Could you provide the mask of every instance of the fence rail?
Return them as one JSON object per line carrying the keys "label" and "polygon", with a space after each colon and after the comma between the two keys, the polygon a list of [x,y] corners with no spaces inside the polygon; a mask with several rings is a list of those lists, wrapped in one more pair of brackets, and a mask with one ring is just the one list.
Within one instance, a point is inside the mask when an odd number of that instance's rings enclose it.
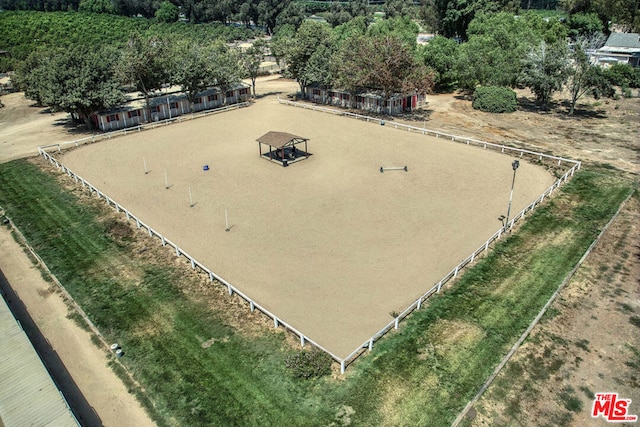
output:
{"label": "fence rail", "polygon": [[191,113],[157,121],[133,126],[110,132],[102,133],[71,141],[48,145],[39,147],[39,149],[45,149],[56,148],[59,152],[63,149],[73,146],[77,147],[81,145],[97,142],[107,139],[107,140],[115,137],[158,127],[206,116],[249,106],[249,102],[238,103],[219,108],[207,110]]}
{"label": "fence rail", "polygon": [[[381,119],[344,111],[336,110],[309,104],[278,99],[279,103],[327,113],[344,116],[375,123],[389,125],[412,132],[416,132],[470,145],[476,145],[501,151],[503,153],[515,153],[522,157],[526,155],[542,160],[543,158],[557,161],[559,165],[563,162],[572,164],[571,168],[567,171],[549,187],[535,200],[512,218],[508,223],[498,229],[491,237],[457,265],[439,281],[386,325],[359,346],[350,354],[343,359],[322,346],[253,300],[247,295],[184,251],[175,243],[165,237],[96,187],[61,163],[46,151],[49,149],[60,151],[62,146],[71,145],[77,146],[82,143],[96,142],[94,137],[53,145],[38,147],[38,152],[55,167],[64,172],[82,186],[95,194],[118,212],[122,212],[128,221],[134,221],[137,228],[146,230],[150,237],[157,237],[163,246],[174,248],[176,256],[182,256],[190,262],[192,269],[199,269],[208,275],[210,282],[220,284],[226,287],[230,296],[235,293],[248,303],[251,311],[257,310],[272,319],[276,328],[282,326],[300,338],[301,347],[309,343],[329,355],[332,359],[340,364],[342,374],[347,366],[364,352],[373,348],[373,344],[391,330],[399,328],[399,323],[415,310],[420,309],[422,304],[449,282],[457,277],[465,266],[473,263],[477,257],[486,252],[491,244],[498,240],[520,220],[540,204],[580,169],[581,162],[574,160],[498,144],[495,144],[395,122],[386,122]],[[207,112],[207,113],[225,111],[249,105],[245,103]],[[130,129],[104,135],[102,139],[106,139],[133,131]],[[180,120],[176,118],[147,125],[152,127]]]}

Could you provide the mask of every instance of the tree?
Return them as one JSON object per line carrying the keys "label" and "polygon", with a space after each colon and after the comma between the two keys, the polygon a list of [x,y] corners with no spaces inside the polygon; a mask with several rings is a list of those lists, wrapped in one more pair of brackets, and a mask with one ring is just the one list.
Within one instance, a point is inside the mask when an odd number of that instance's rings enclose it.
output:
{"label": "tree", "polygon": [[457,86],[458,78],[455,68],[458,54],[458,49],[459,45],[453,40],[441,36],[437,36],[430,40],[429,43],[419,48],[418,54],[424,64],[435,71],[434,80],[436,89],[442,91],[451,91]]}
{"label": "tree", "polygon": [[305,19],[305,14],[303,8],[299,3],[295,2],[291,2],[277,15],[276,20],[276,26],[291,25],[296,28],[300,27],[300,26]]}
{"label": "tree", "polygon": [[213,63],[217,59],[215,49],[213,45],[184,40],[180,40],[172,46],[173,52],[171,56],[171,83],[180,86],[182,91],[185,93],[189,102],[190,110],[192,113],[197,94],[212,86],[216,83],[216,77],[213,72]]}
{"label": "tree", "polygon": [[608,31],[610,23],[616,24],[622,31],[631,32],[636,32],[640,31],[640,3],[636,0],[561,0],[560,3],[562,8],[569,14],[584,13],[584,14],[595,13],[600,20],[604,29]]}
{"label": "tree", "polygon": [[178,7],[167,0],[163,0],[160,4],[159,8],[155,11],[155,17],[159,22],[168,23],[174,22],[178,21],[179,15],[179,11]]}
{"label": "tree", "polygon": [[328,47],[331,43],[330,30],[327,25],[313,21],[306,21],[301,25],[292,41],[287,47],[284,56],[287,67],[287,74],[298,82],[303,98],[308,83],[306,71],[307,66],[311,57],[318,48],[323,45]]}
{"label": "tree", "polygon": [[81,0],[78,9],[79,12],[92,13],[106,13],[111,14],[115,13],[115,9],[113,3],[109,0]]}
{"label": "tree", "polygon": [[55,50],[43,49],[39,49],[31,53],[17,68],[12,80],[17,89],[23,91],[27,99],[35,100],[37,106],[42,106],[47,95],[47,79],[51,66],[52,58],[55,54]]}
{"label": "tree", "polygon": [[169,57],[170,51],[168,43],[164,40],[156,36],[144,37],[139,34],[132,34],[124,48],[118,68],[120,78],[125,82],[132,85],[144,95],[146,101],[147,117],[150,117],[150,98],[154,91],[161,89],[165,83],[169,82],[171,77]]}
{"label": "tree", "polygon": [[601,93],[610,93],[611,91],[607,87],[609,84],[603,73],[600,72],[600,67],[592,64],[586,51],[591,47],[602,42],[591,39],[581,39],[574,44],[572,52],[570,56],[571,60],[568,72],[568,77],[567,88],[570,94],[570,108],[569,115],[574,115],[576,102],[586,93],[590,91],[595,91]]}
{"label": "tree", "polygon": [[372,36],[381,35],[391,35],[402,40],[405,45],[409,47],[411,51],[415,51],[417,44],[417,36],[419,32],[419,27],[413,20],[407,17],[398,16],[395,17],[378,21],[370,25],[367,30],[367,34]]}
{"label": "tree", "polygon": [[223,95],[223,104],[226,104],[227,92],[235,85],[239,84],[241,81],[240,54],[237,50],[229,48],[223,44],[219,44],[216,48],[216,56],[212,63],[212,74],[216,83]]}
{"label": "tree", "polygon": [[[441,34],[446,37],[457,37],[464,40],[468,38],[467,29],[474,18],[482,13],[491,14],[499,12],[506,12],[512,15],[518,12],[519,1],[513,0],[432,0],[435,11],[434,15],[438,24],[438,29]],[[425,11],[423,14],[428,15]]]}
{"label": "tree", "polygon": [[360,90],[368,87],[371,80],[371,74],[375,72],[373,61],[371,54],[376,50],[372,38],[364,35],[357,34],[344,40],[335,54],[331,66],[331,70],[334,77],[333,84],[351,93],[350,102],[354,99],[356,93]]}
{"label": "tree", "polygon": [[563,40],[567,29],[557,20],[546,21],[538,15],[530,13],[518,18],[506,13],[499,13],[494,15],[480,14],[473,20],[468,29],[469,41],[461,45],[458,50],[458,57],[455,69],[458,76],[460,88],[471,89],[478,85],[489,85],[514,87],[523,67],[522,60],[530,49],[541,42],[554,43],[559,40]]}
{"label": "tree", "polygon": [[38,94],[42,102],[54,111],[62,111],[67,112],[84,121],[89,129],[93,129],[91,116],[100,111],[109,109],[120,104],[124,101],[124,94],[120,88],[121,84],[115,74],[116,55],[115,50],[106,47],[98,48],[79,45],[66,50],[55,51],[46,61],[46,74],[40,69],[35,69],[35,74],[28,76],[33,83],[37,78]]}
{"label": "tree", "polygon": [[273,34],[277,24],[277,18],[280,13],[285,10],[292,0],[260,0],[257,7],[258,13],[258,23],[266,28],[268,34]]}
{"label": "tree", "polygon": [[383,10],[386,18],[399,17],[408,17],[415,16],[415,7],[412,0],[386,0],[384,3]]}
{"label": "tree", "polygon": [[423,94],[431,91],[433,84],[433,73],[428,70],[424,64],[419,64],[414,58],[411,52],[401,39],[393,36],[378,36],[373,39],[374,52],[369,52],[373,62],[372,72],[369,77],[369,86],[381,89],[386,106],[389,99],[394,93],[418,92]]}
{"label": "tree", "polygon": [[242,51],[240,59],[243,75],[243,77],[251,79],[252,85],[252,91],[254,98],[256,95],[256,79],[260,70],[260,66],[264,59],[268,47],[267,42],[262,39],[258,39],[247,49],[243,53]]}
{"label": "tree", "polygon": [[539,45],[531,49],[527,54],[523,60],[523,68],[518,82],[528,88],[536,95],[536,100],[543,108],[547,109],[553,93],[561,89],[567,79],[568,64],[568,49],[566,43],[560,42],[550,45],[543,41]]}

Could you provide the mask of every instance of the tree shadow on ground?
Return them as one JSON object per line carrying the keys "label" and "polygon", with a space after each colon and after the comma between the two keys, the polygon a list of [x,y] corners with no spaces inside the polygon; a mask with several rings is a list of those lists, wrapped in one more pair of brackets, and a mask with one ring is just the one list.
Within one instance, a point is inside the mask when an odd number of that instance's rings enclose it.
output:
{"label": "tree shadow on ground", "polygon": [[607,119],[606,109],[595,109],[594,106],[582,104],[575,104],[573,115],[569,115],[568,113],[570,110],[570,102],[567,100],[563,100],[560,104],[567,118],[586,119]]}
{"label": "tree shadow on ground", "polygon": [[282,91],[269,91],[271,92],[267,92],[255,95],[254,99],[259,99],[274,95],[280,95],[286,93]]}
{"label": "tree shadow on ground", "polygon": [[64,128],[69,134],[82,134],[91,135],[92,133],[87,127],[85,123],[81,122],[77,122],[68,116],[54,120],[53,126],[58,127]]}

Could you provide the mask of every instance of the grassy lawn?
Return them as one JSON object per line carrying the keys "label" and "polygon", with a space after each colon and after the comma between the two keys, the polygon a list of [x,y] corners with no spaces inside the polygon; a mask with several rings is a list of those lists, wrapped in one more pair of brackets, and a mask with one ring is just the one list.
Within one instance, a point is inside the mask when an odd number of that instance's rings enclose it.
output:
{"label": "grassy lawn", "polygon": [[[609,169],[582,170],[554,199],[528,217],[520,229],[496,246],[455,284],[409,318],[396,332],[377,343],[372,353],[353,364],[343,378],[324,377],[306,380],[295,377],[285,365],[286,358],[300,350],[289,345],[284,332],[263,326],[246,331],[189,290],[198,279],[185,273],[182,264],[162,262],[162,257],[136,256],[136,232],[124,238],[113,235],[113,212],[95,201],[90,202],[61,187],[49,172],[25,160],[0,165],[0,204],[108,340],[121,343],[127,354],[121,359],[144,390],[132,386],[159,425],[287,425],[393,425],[432,426],[449,425],[565,277],[634,186]],[[167,249],[157,244],[147,251],[166,254]]]}

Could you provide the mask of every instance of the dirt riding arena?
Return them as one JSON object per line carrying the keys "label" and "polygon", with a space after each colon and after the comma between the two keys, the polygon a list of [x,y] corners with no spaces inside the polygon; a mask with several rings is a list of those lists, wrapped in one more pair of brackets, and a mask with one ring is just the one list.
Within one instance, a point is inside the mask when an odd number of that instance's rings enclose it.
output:
{"label": "dirt riding arena", "polygon": [[[262,101],[250,107],[125,136],[72,150],[63,156],[62,162],[244,293],[313,340],[343,358],[393,319],[390,313],[402,311],[500,228],[499,216],[506,214],[512,177],[511,157],[500,153],[346,118]],[[260,157],[256,139],[270,130],[293,133],[310,139],[308,147],[311,157],[285,168]],[[553,183],[553,177],[542,168],[522,160],[517,175],[511,215],[518,213]],[[380,166],[406,166],[409,170],[379,172]],[[225,209],[228,213],[229,231],[225,231]]]}

